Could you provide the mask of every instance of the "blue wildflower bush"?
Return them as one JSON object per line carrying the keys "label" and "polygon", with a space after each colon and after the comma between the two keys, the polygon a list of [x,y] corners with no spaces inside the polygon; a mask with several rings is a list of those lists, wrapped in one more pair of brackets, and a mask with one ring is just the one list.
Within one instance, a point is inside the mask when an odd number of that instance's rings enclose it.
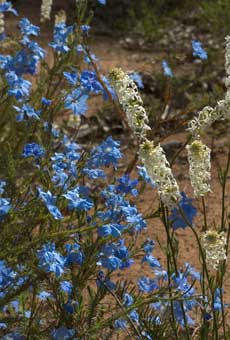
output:
{"label": "blue wildflower bush", "polygon": [[[6,340],[15,339],[122,339],[126,337],[132,339],[193,339],[197,338],[228,339],[227,305],[224,299],[223,283],[225,274],[229,235],[226,225],[224,200],[220,230],[208,228],[205,213],[203,231],[199,233],[193,221],[197,213],[194,201],[180,190],[161,146],[149,139],[151,129],[148,124],[148,116],[134,81],[141,82],[137,76],[130,76],[120,69],[114,69],[107,78],[101,73],[96,56],[92,54],[87,44],[90,28],[87,15],[87,3],[79,0],[76,11],[76,23],[67,26],[63,13],[56,18],[52,40],[49,44],[53,58],[52,66],[47,61],[48,52],[36,42],[41,30],[24,17],[19,22],[20,37],[14,40],[2,33],[2,44],[4,52],[0,56],[1,84],[0,172],[0,338]],[[100,96],[111,103],[137,145],[139,157],[142,164],[136,167],[137,156],[121,172],[121,163],[124,158],[121,143],[110,135],[98,143],[90,140],[81,142],[78,136],[92,96]],[[210,191],[210,149],[201,142],[201,132],[214,121],[227,116],[228,94],[215,108],[207,107],[189,124],[188,153],[191,180],[195,197],[200,198],[205,208],[204,196]],[[175,231],[180,228],[190,228],[193,232],[201,262],[201,273],[197,272],[190,263],[180,264],[178,257],[179,240]],[[166,259],[161,264],[155,253],[155,242],[149,238],[143,241],[142,232],[147,230],[147,220],[153,218],[160,219],[166,236],[166,244],[160,244]],[[144,192],[146,186],[159,193],[159,199],[149,215],[143,216],[137,207],[139,194]],[[50,19],[50,3],[46,0],[42,4],[42,21]],[[17,14],[9,1],[0,6],[1,19],[7,11]],[[146,270],[137,273],[135,282],[128,277],[135,263]],[[225,193],[229,161],[220,175],[221,184]],[[76,127],[69,130],[64,122],[73,116]],[[229,41],[227,39],[226,58],[226,71],[229,76]],[[168,77],[173,75],[166,61],[162,64]],[[105,5],[107,1],[98,1],[100,5]]]}

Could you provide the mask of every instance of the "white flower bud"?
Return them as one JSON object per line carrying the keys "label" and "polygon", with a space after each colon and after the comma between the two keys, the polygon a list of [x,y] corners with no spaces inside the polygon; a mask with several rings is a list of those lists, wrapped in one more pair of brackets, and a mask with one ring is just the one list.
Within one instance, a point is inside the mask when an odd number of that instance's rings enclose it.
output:
{"label": "white flower bud", "polygon": [[41,22],[43,22],[47,20],[50,20],[51,9],[52,7],[53,0],[42,0],[41,11]]}
{"label": "white flower bud", "polygon": [[201,237],[201,243],[206,255],[206,259],[207,263],[211,266],[217,271],[220,261],[225,260],[226,260],[227,256],[226,255],[226,237],[224,232],[222,232],[218,233],[217,231],[213,230],[209,230],[204,233]]}
{"label": "white flower bud", "polygon": [[143,102],[139,94],[138,89],[134,81],[121,69],[116,68],[111,72],[110,76],[112,84],[114,87],[119,101],[127,117],[128,124],[134,133],[139,136],[144,137],[147,131],[151,129],[148,125],[148,118],[145,110],[143,106]]}
{"label": "white flower bud", "polygon": [[192,144],[187,146],[188,155],[189,169],[190,178],[194,193],[195,197],[203,196],[207,193],[211,191],[210,186],[210,181],[211,177],[210,172],[211,167],[210,158],[210,149],[199,140],[196,140],[191,143]]}
{"label": "white flower bud", "polygon": [[149,176],[155,182],[161,199],[164,204],[169,208],[173,208],[176,204],[181,198],[178,185],[172,173],[169,163],[166,158],[164,151],[160,145],[154,146],[153,142],[147,140],[140,145],[140,157],[143,162]]}

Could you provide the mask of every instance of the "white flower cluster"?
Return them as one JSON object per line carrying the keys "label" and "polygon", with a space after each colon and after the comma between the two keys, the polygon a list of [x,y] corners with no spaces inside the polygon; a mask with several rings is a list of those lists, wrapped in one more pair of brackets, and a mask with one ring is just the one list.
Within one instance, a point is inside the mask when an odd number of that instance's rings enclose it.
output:
{"label": "white flower cluster", "polygon": [[[4,13],[0,13],[0,33],[1,35],[4,34],[5,30],[5,20]],[[0,0],[0,3],[4,3],[6,1],[4,0]]]}
{"label": "white flower cluster", "polygon": [[188,131],[189,131],[194,135],[199,136],[202,131],[206,128],[210,126],[216,119],[218,119],[219,112],[220,111],[215,108],[209,107],[211,106],[206,106],[198,113],[198,117],[196,117],[188,123]]}
{"label": "white flower cluster", "polygon": [[225,57],[225,68],[228,78],[230,75],[230,36],[227,36],[226,38],[226,42]]}
{"label": "white flower cluster", "polygon": [[146,134],[147,130],[150,130],[148,123],[148,117],[145,110],[143,106],[143,102],[139,94],[138,89],[134,81],[121,69],[116,68],[111,71],[110,77],[112,84],[114,87],[120,103],[127,117],[128,124],[134,133],[135,134],[143,138]]}
{"label": "white flower cluster", "polygon": [[5,26],[4,13],[0,13],[0,34],[4,34],[5,28]]}
{"label": "white flower cluster", "polygon": [[41,22],[43,22],[47,20],[50,20],[51,9],[52,7],[53,0],[42,0],[41,11]]}
{"label": "white flower cluster", "polygon": [[210,158],[210,149],[199,140],[195,140],[189,145],[187,147],[188,154],[189,170],[190,177],[195,197],[203,196],[210,191],[211,191],[210,186],[210,181],[211,177],[210,172],[211,167]]}
{"label": "white flower cluster", "polygon": [[66,12],[64,10],[60,10],[55,16],[55,25],[56,25],[60,23],[66,23],[67,18],[66,17]]}
{"label": "white flower cluster", "polygon": [[178,185],[172,173],[169,163],[166,158],[164,151],[160,145],[154,146],[154,142],[146,140],[140,146],[140,157],[142,160],[149,176],[155,182],[157,186],[158,192],[163,203],[169,208],[173,208],[180,199],[181,197]]}
{"label": "white flower cluster", "polygon": [[219,232],[212,230],[211,230],[204,232],[201,238],[202,246],[205,251],[207,263],[211,266],[217,271],[220,261],[225,260],[226,260],[227,256],[226,255],[226,237],[224,232],[217,233]]}

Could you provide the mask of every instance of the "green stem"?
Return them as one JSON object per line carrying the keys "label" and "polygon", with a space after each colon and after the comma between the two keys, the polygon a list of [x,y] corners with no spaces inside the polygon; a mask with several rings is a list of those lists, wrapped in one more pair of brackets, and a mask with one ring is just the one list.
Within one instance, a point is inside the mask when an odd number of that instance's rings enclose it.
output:
{"label": "green stem", "polygon": [[203,196],[202,197],[202,202],[203,212],[204,222],[204,226],[202,230],[203,231],[207,231],[208,227],[207,226],[207,218],[206,209],[205,200]]}

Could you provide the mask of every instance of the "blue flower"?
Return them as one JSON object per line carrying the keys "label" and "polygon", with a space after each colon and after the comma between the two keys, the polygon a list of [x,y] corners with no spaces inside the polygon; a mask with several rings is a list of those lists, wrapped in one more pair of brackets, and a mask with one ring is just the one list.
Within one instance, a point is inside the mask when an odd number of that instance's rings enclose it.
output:
{"label": "blue flower", "polygon": [[0,180],[0,195],[2,195],[4,193],[5,189],[4,189],[6,185],[6,182],[2,180]]}
{"label": "blue flower", "polygon": [[60,283],[60,287],[62,291],[69,294],[70,295],[72,291],[73,286],[71,282],[67,281],[61,281]]}
{"label": "blue flower", "polygon": [[150,279],[149,277],[143,276],[138,281],[138,287],[141,292],[151,293],[153,291],[159,288],[158,284],[157,284],[156,280]]}
{"label": "blue flower", "polygon": [[73,188],[75,189],[70,190],[65,194],[62,195],[67,199],[69,203],[68,206],[70,210],[74,209],[82,211],[86,211],[92,208],[93,207],[93,203],[91,199],[87,198],[81,198],[80,195],[80,188],[78,187]]}
{"label": "blue flower", "polygon": [[73,329],[69,329],[63,326],[58,328],[57,328],[53,330],[51,334],[54,340],[65,340],[72,339],[75,334],[75,330]]}
{"label": "blue flower", "polygon": [[143,166],[137,166],[138,172],[139,175],[143,178],[145,182],[150,184],[154,187],[156,186],[155,184],[148,174],[146,168]]}
{"label": "blue flower", "polygon": [[117,167],[118,159],[122,158],[122,155],[119,148],[120,144],[118,141],[114,141],[112,137],[110,136],[98,146],[93,149],[90,155],[90,157],[87,163],[87,167],[96,167],[114,165],[112,166]]}
{"label": "blue flower", "polygon": [[91,169],[85,168],[82,170],[82,174],[86,175],[89,179],[105,178],[106,177],[105,172],[101,169]]}
{"label": "blue flower", "polygon": [[[176,321],[182,326],[184,327],[185,326],[184,315],[182,307],[180,302],[178,301],[174,301],[173,304],[174,313]],[[195,323],[193,319],[192,320],[190,316],[187,312],[185,315],[186,320],[188,325],[194,325]],[[186,313],[186,309],[184,305],[184,307]]]}
{"label": "blue flower", "polygon": [[69,95],[68,94],[65,100],[65,106],[64,104],[65,109],[70,109],[76,115],[85,115],[83,114],[87,111],[88,107],[87,105],[88,95],[83,92],[80,88],[76,88],[78,89],[74,89]]}
{"label": "blue flower", "polygon": [[132,305],[134,303],[134,299],[133,298],[130,294],[126,293],[124,293],[123,300],[123,304],[128,307]]}
{"label": "blue flower", "polygon": [[103,90],[103,88],[99,81],[98,81],[96,73],[94,71],[84,70],[81,74],[80,80],[81,84],[87,91],[92,92],[96,94],[101,93]]}
{"label": "blue flower", "polygon": [[9,12],[10,12],[17,16],[18,14],[16,10],[12,8],[12,3],[10,1],[6,2],[8,1],[4,2],[1,2],[0,5],[0,13]]}
{"label": "blue flower", "polygon": [[151,266],[150,267],[154,268],[156,267],[161,268],[160,262],[152,255],[150,254],[146,255],[145,255],[142,261],[143,262],[149,262],[147,263]]}
{"label": "blue flower", "polygon": [[[27,36],[25,36],[23,42],[22,42],[25,46],[24,48],[18,51],[14,57],[10,57],[9,59],[5,58],[5,60],[2,60],[2,67],[3,67],[9,71],[14,72],[18,76],[28,73],[33,75],[36,74],[37,70],[37,66],[39,61],[44,58],[46,54],[45,50],[41,48],[37,42],[33,42],[29,40]],[[18,79],[15,77],[14,82]]]}
{"label": "blue flower", "polygon": [[128,314],[130,318],[131,319],[138,324],[139,324],[139,314],[138,313],[135,309],[133,310]]}
{"label": "blue flower", "polygon": [[15,284],[15,280],[17,273],[13,271],[10,267],[7,267],[6,262],[7,261],[1,260],[0,261],[0,298],[4,297],[6,293],[6,289],[11,287],[12,284]]}
{"label": "blue flower", "polygon": [[24,146],[23,155],[25,157],[33,157],[37,159],[43,157],[45,155],[45,151],[43,147],[42,148],[39,144],[33,143],[29,143]]}
{"label": "blue flower", "polygon": [[221,290],[220,288],[216,288],[214,295],[214,306],[213,306],[215,311],[220,311],[222,310],[221,297]]}
{"label": "blue flower", "polygon": [[76,243],[74,244],[67,244],[66,247],[67,254],[65,264],[66,266],[70,266],[75,264],[79,265],[83,264],[85,258],[84,254],[81,249],[79,245]]}
{"label": "blue flower", "polygon": [[33,107],[27,104],[23,104],[23,106],[21,108],[16,106],[13,106],[14,108],[18,113],[16,120],[19,122],[25,120],[25,118],[32,118],[38,120],[40,119],[40,111],[35,111]]}
{"label": "blue flower", "polygon": [[155,275],[155,277],[159,280],[167,281],[168,279],[168,272],[166,270],[160,269],[154,269],[153,271]]}
{"label": "blue flower", "polygon": [[131,193],[133,196],[137,196],[138,192],[135,187],[137,186],[138,182],[138,180],[137,179],[133,180],[131,180],[128,174],[124,174],[120,179],[118,179],[119,184],[120,185],[116,186],[117,191],[122,193],[127,194]]}
{"label": "blue flower", "polygon": [[32,35],[34,36],[38,36],[40,32],[40,28],[39,27],[32,24],[31,23],[27,18],[24,18],[20,20],[19,25],[21,32],[23,35],[28,36]]}
{"label": "blue flower", "polygon": [[139,73],[135,72],[131,72],[133,73],[129,73],[129,77],[136,83],[139,89],[143,89],[144,87],[142,80],[142,76]]}
{"label": "blue flower", "polygon": [[117,257],[113,255],[111,255],[107,257],[101,257],[100,262],[99,260],[97,264],[102,266],[110,271],[114,271],[115,270],[120,269],[121,265],[121,260]]}
{"label": "blue flower", "polygon": [[143,330],[141,334],[145,337],[146,340],[155,340],[146,332],[144,331]]}
{"label": "blue flower", "polygon": [[173,74],[171,69],[168,64],[166,60],[163,60],[162,62],[163,72],[164,70],[164,75],[168,77],[173,77]]}
{"label": "blue flower", "polygon": [[[193,219],[196,215],[197,214],[197,210],[192,204],[192,199],[189,199],[183,191],[181,194],[182,197],[179,203],[179,205],[182,210],[184,215],[190,224],[194,223],[193,222]],[[175,207],[172,211],[170,217],[169,215],[169,219],[172,223],[173,230],[174,229],[183,228],[183,229],[187,227],[187,224],[183,217],[181,215],[179,209]]]}
{"label": "blue flower", "polygon": [[37,296],[39,299],[44,300],[45,300],[52,297],[52,294],[46,291],[41,291]]}
{"label": "blue flower", "polygon": [[106,0],[97,0],[100,4],[105,5],[106,5]]}
{"label": "blue flower", "polygon": [[118,319],[117,321],[116,319],[114,325],[115,329],[121,329],[125,330],[128,326],[128,324],[126,320],[122,319]]}
{"label": "blue flower", "polygon": [[188,276],[188,275],[194,280],[200,281],[201,277],[201,274],[194,269],[190,264],[186,262],[185,265],[186,270],[185,271],[186,276]]}
{"label": "blue flower", "polygon": [[107,92],[109,92],[112,97],[113,100],[115,100],[116,96],[115,90],[114,89],[107,78],[103,75],[101,77],[103,82],[106,87],[107,90],[106,92],[104,88],[102,88],[103,98],[104,100],[108,100],[109,99],[108,94]]}
{"label": "blue flower", "polygon": [[14,71],[10,71],[5,74],[5,76],[9,86],[9,88],[8,92],[10,96],[15,96],[16,100],[21,99],[29,96],[31,87],[32,85],[30,81],[26,80],[21,77],[17,76],[17,75]]}
{"label": "blue flower", "polygon": [[76,71],[71,71],[73,72],[63,72],[64,77],[65,77],[70,84],[71,85],[76,85],[78,79],[78,75]]}
{"label": "blue flower", "polygon": [[38,250],[37,254],[39,261],[39,267],[43,270],[48,273],[50,272],[54,272],[58,278],[59,277],[64,273],[64,267],[65,259],[60,253],[56,251],[54,243],[48,243],[44,245],[43,245],[42,249]]}
{"label": "blue flower", "polygon": [[7,324],[5,323],[0,322],[0,329],[7,329]]}
{"label": "blue flower", "polygon": [[125,245],[123,240],[122,239],[115,243],[107,244],[102,247],[100,255],[100,260],[96,263],[112,271],[118,269],[122,269],[130,267],[134,261],[130,258],[130,255],[128,249]]}
{"label": "blue flower", "polygon": [[46,192],[42,191],[42,189],[40,188],[38,188],[39,197],[41,198],[46,205],[47,208],[51,214],[54,218],[54,219],[58,220],[63,218],[62,214],[61,213],[57,207],[56,208],[55,201],[56,198],[54,197],[50,191]]}
{"label": "blue flower", "polygon": [[149,239],[147,239],[144,244],[143,247],[144,252],[148,255],[151,254],[152,250],[153,251],[155,244],[155,242],[153,240]]}
{"label": "blue flower", "polygon": [[11,205],[8,199],[4,198],[0,198],[0,222],[4,216],[8,213],[11,208]]}
{"label": "blue flower", "polygon": [[203,60],[206,60],[208,57],[207,52],[203,49],[202,44],[201,42],[197,40],[193,40],[192,43],[193,52],[193,56],[197,57]]}
{"label": "blue flower", "polygon": [[107,277],[105,275],[103,271],[99,271],[98,273],[96,282],[97,286],[99,289],[103,289],[107,287],[107,288],[111,290],[115,290],[116,286],[115,283],[114,283]]}
{"label": "blue flower", "polygon": [[51,105],[52,102],[53,101],[44,97],[43,96],[41,101],[43,102],[41,103],[47,106]]}
{"label": "blue flower", "polygon": [[3,339],[4,340],[25,340],[25,337],[19,333],[21,332],[17,330],[15,332],[6,334]]}
{"label": "blue flower", "polygon": [[65,26],[67,25],[63,22],[60,22],[54,26],[54,31],[53,42],[49,43],[50,46],[54,49],[59,52],[67,52],[71,49],[68,46],[68,40],[69,36],[73,31],[73,26]]}
{"label": "blue flower", "polygon": [[110,237],[108,236],[116,237],[120,237],[121,235],[122,229],[125,228],[121,225],[117,224],[108,224],[100,227],[98,227],[97,232],[98,232],[98,236],[103,237]]}
{"label": "blue flower", "polygon": [[126,205],[121,206],[121,210],[127,222],[131,224],[132,226],[132,230],[136,232],[140,232],[142,230],[146,228],[146,223],[143,218],[141,214],[139,213],[138,212],[136,207],[126,203]]}
{"label": "blue flower", "polygon": [[88,34],[88,32],[89,32],[91,27],[88,25],[81,25],[80,27],[83,33]]}
{"label": "blue flower", "polygon": [[28,41],[27,45],[25,46],[33,53],[33,57],[34,57],[36,61],[43,59],[44,59],[44,56],[45,58],[47,52],[42,48],[41,47],[37,42],[33,41]]}

